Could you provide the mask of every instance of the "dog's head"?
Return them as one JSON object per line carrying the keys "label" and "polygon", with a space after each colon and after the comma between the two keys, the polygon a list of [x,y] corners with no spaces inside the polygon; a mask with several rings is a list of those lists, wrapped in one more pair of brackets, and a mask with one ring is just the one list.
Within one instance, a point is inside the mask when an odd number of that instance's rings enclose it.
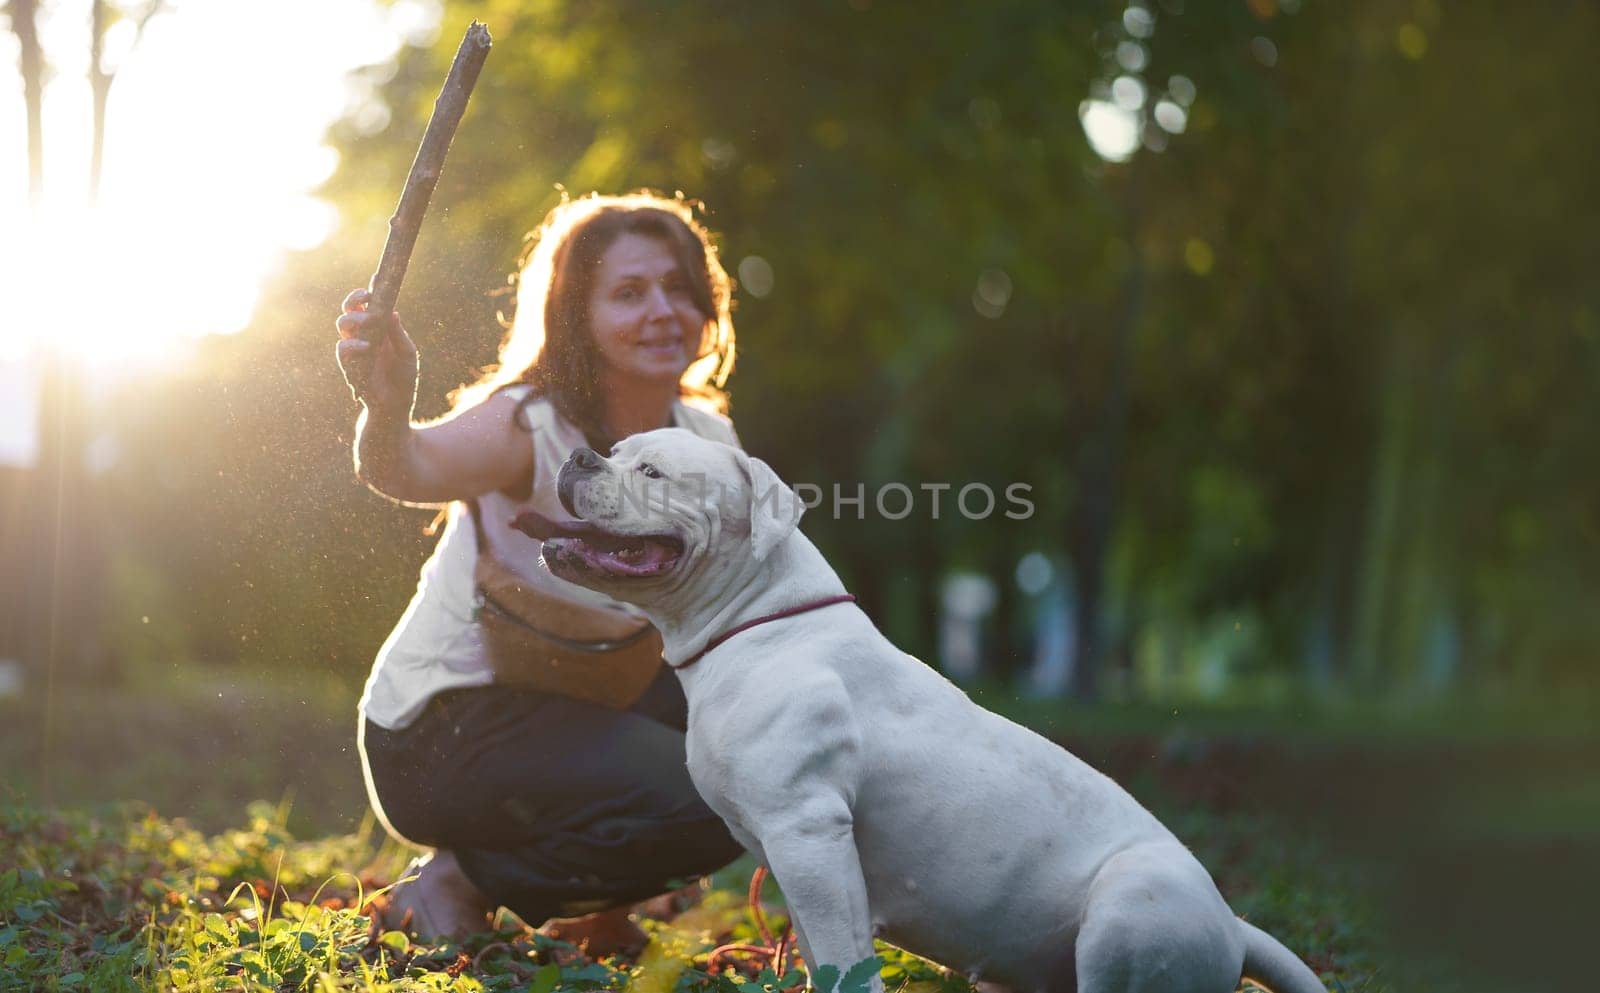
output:
{"label": "dog's head", "polygon": [[556,483],[562,504],[575,520],[559,523],[532,512],[521,513],[513,525],[542,542],[545,562],[558,577],[646,607],[696,585],[695,580],[708,572],[736,574],[745,564],[762,561],[794,531],[802,511],[800,501],[765,463],[737,449],[679,429],[664,429],[630,437],[615,446],[609,458],[584,447],[573,452],[561,469]]}

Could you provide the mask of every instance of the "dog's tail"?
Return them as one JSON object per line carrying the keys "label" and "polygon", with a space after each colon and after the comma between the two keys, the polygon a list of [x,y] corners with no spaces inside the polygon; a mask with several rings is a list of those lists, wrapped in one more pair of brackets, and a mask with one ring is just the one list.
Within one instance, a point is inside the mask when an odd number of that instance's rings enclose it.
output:
{"label": "dog's tail", "polygon": [[1266,986],[1275,993],[1327,993],[1326,988],[1317,976],[1303,961],[1271,935],[1243,920],[1238,920],[1246,947],[1243,969],[1244,976]]}

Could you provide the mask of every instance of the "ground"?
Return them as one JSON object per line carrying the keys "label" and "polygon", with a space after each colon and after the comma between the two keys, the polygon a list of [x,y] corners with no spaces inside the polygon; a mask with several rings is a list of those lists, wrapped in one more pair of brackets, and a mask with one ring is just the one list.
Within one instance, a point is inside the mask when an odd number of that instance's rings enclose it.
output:
{"label": "ground", "polygon": [[[395,878],[410,853],[376,831],[365,807],[353,745],[353,697],[335,686],[206,670],[108,694],[100,687],[56,690],[48,739],[37,698],[0,701],[0,760],[8,772],[0,803],[0,990],[452,990],[552,990],[625,987],[637,991],[757,990],[707,975],[707,954],[717,943],[759,940],[744,894],[754,865],[738,862],[709,882],[639,910],[653,942],[638,959],[595,962],[503,915],[497,931],[459,945],[423,946],[373,929],[365,902]],[[1073,749],[1126,784],[1196,850],[1235,909],[1303,953],[1333,990],[1447,989],[1454,985],[1421,954],[1409,955],[1402,971],[1384,950],[1394,867],[1336,840],[1349,832],[1317,830],[1315,784],[1284,796],[1285,767],[1322,776],[1325,789],[1341,790],[1322,752],[1285,748],[1277,737],[1150,734],[1146,716],[1114,735],[1090,721],[1074,722],[1090,732]],[[965,983],[885,948],[890,989],[966,990]],[[781,895],[769,883],[764,900],[770,917],[782,921]],[[1062,729],[1033,713],[1048,734]]]}

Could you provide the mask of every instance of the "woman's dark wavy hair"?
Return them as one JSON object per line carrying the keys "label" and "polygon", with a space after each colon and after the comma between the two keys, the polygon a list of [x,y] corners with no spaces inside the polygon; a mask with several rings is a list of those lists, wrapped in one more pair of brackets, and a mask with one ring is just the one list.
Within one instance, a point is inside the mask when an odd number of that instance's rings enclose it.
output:
{"label": "woman's dark wavy hair", "polygon": [[515,313],[499,350],[498,364],[485,368],[479,380],[452,393],[452,410],[464,410],[509,385],[532,384],[532,397],[549,397],[563,416],[590,437],[602,437],[603,399],[599,391],[600,354],[589,331],[589,303],[601,257],[622,234],[632,233],[664,240],[690,279],[690,292],[705,320],[697,355],[680,379],[680,397],[700,408],[726,414],[729,400],[724,388],[735,361],[735,336],[731,316],[732,281],[721,264],[708,232],[695,218],[693,202],[641,191],[621,196],[590,195],[558,204],[530,236],[511,281],[516,297]]}

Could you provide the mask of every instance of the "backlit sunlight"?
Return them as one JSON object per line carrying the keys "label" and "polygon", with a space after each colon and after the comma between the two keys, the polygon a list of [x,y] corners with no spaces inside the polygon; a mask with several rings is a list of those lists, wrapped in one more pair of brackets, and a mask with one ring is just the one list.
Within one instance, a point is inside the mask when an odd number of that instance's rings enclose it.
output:
{"label": "backlit sunlight", "polygon": [[61,348],[89,366],[174,359],[186,340],[240,331],[250,320],[264,281],[288,250],[312,248],[330,236],[338,220],[332,207],[311,194],[338,164],[336,154],[321,143],[329,122],[367,96],[351,88],[349,70],[389,59],[403,37],[432,30],[437,19],[424,4],[408,3],[389,10],[356,0],[168,0],[136,42],[128,20],[108,32],[106,63],[117,72],[108,107],[104,168],[98,207],[91,207],[88,191],[92,120],[88,67],[89,3],[44,4],[38,29],[49,68],[44,100],[44,192],[31,208],[28,195],[25,116],[14,34],[0,34],[0,149],[0,265],[8,289],[0,298],[0,362],[14,367],[45,348]]}

